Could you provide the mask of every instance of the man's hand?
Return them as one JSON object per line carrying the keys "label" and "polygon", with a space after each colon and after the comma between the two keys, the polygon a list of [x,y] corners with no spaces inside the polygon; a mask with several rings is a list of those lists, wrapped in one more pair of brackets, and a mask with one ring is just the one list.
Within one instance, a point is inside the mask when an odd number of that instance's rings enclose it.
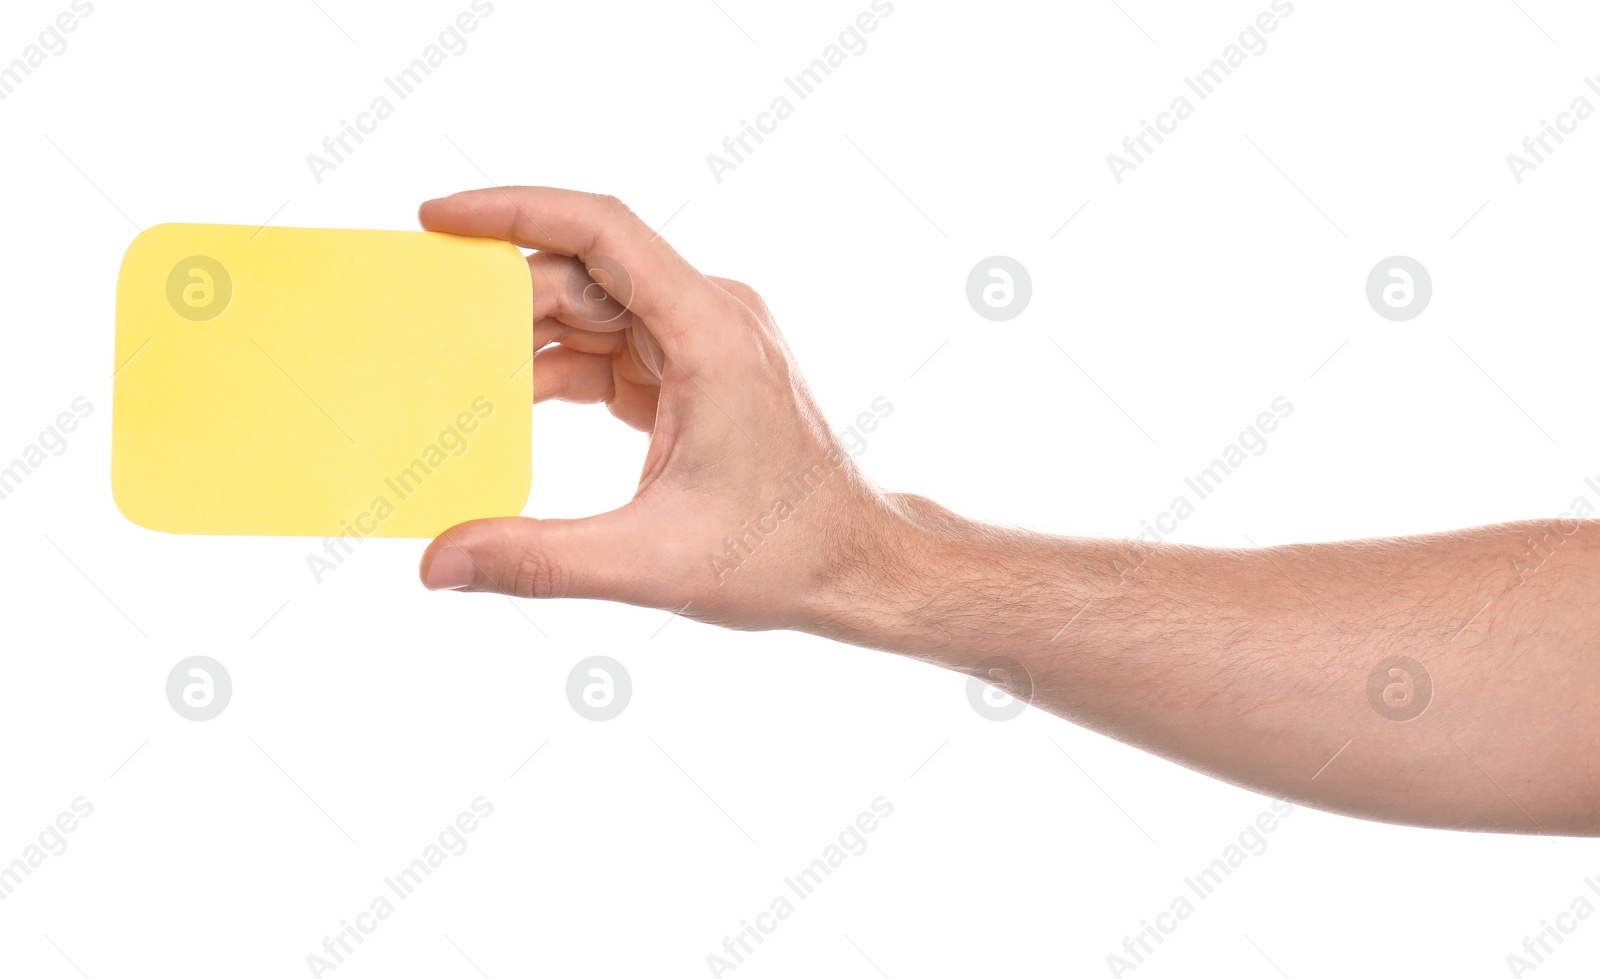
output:
{"label": "man's hand", "polygon": [[500,592],[527,598],[571,597],[605,599],[664,609],[737,629],[808,628],[844,601],[853,580],[880,557],[897,522],[891,503],[862,479],[812,399],[764,302],[745,284],[703,276],[616,198],[548,188],[512,187],[467,192],[423,204],[419,218],[429,231],[502,239],[535,251],[528,259],[534,294],[534,390],[537,401],[603,402],[621,420],[652,435],[638,490],[629,505],[580,520],[539,520],[519,516],[471,521],[446,531],[427,550],[420,565],[424,584],[433,589]]}
{"label": "man's hand", "polygon": [[[793,628],[909,655],[995,682],[1049,711],[1189,767],[1271,795],[1365,818],[1460,829],[1600,835],[1600,782],[1594,748],[1600,731],[1600,661],[1594,583],[1600,579],[1600,521],[1507,524],[1427,537],[1241,550],[1064,538],[980,525],[918,497],[884,495],[861,478],[810,397],[760,297],[743,285],[700,275],[615,199],[548,189],[512,188],[471,192],[423,205],[422,221],[430,230],[502,238],[533,249],[537,398],[606,402],[616,416],[652,434],[637,496],[620,510],[580,520],[488,519],[456,526],[428,547],[421,570],[428,587],[502,592],[527,597],[588,597],[654,606],[735,628]],[[1401,674],[1431,698],[1399,712],[1378,696]]]}

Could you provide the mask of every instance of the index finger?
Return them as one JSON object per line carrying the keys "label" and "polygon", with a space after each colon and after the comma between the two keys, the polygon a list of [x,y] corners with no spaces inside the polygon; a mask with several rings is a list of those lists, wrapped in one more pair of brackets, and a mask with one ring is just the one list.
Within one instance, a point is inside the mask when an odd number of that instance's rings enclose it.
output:
{"label": "index finger", "polygon": [[468,191],[423,203],[418,215],[426,230],[468,236],[497,238],[525,247],[578,257],[590,274],[610,295],[644,320],[650,330],[682,368],[684,356],[697,363],[720,346],[718,336],[739,321],[726,293],[707,279],[618,199],[603,195],[546,187],[504,187]]}

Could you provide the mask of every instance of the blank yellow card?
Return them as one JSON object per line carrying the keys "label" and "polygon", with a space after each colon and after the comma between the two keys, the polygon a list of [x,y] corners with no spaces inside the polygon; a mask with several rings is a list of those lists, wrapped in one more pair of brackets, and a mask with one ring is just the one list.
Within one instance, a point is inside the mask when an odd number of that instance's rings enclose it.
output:
{"label": "blank yellow card", "polygon": [[531,486],[531,283],[523,254],[507,243],[430,233],[170,224],[141,232],[126,253],[118,282],[111,485],[124,516],[146,528],[176,533],[258,535],[432,537],[463,519],[520,514]]}

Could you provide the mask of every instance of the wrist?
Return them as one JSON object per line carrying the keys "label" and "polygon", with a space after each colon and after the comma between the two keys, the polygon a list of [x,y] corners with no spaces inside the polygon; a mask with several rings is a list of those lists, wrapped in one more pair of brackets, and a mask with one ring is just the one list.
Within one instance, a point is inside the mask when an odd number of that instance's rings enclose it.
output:
{"label": "wrist", "polygon": [[806,600],[801,630],[856,645],[899,652],[919,652],[942,642],[942,608],[962,594],[962,581],[973,563],[962,555],[975,548],[978,525],[924,498],[907,494],[874,493],[873,505],[839,537],[813,594]]}
{"label": "wrist", "polygon": [[812,603],[803,630],[843,642],[905,654],[962,671],[995,657],[1026,660],[1045,650],[1064,651],[1081,644],[1102,611],[1082,615],[1095,602],[1113,601],[1143,566],[1152,549],[1140,543],[1051,536],[993,526],[962,517],[923,497],[879,494],[880,506],[869,531],[854,538]]}

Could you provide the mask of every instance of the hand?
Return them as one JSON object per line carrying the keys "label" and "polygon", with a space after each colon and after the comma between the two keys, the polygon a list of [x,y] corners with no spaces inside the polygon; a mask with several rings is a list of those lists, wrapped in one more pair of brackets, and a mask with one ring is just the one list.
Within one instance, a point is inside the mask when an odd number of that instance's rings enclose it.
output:
{"label": "hand", "polygon": [[548,188],[508,187],[467,192],[423,204],[420,221],[430,231],[502,239],[537,251],[528,258],[534,296],[532,372],[536,401],[604,402],[615,416],[652,437],[634,500],[615,511],[573,521],[507,517],[469,521],[445,532],[428,547],[420,564],[428,588],[496,592],[528,598],[590,597],[676,611],[699,620],[742,629],[796,628],[817,630],[852,600],[859,582],[893,560],[901,521],[897,505],[864,480],[813,401],[761,296],[742,283],[703,276],[616,198]]}
{"label": "hand", "polygon": [[[652,433],[636,498],[613,512],[578,520],[485,519],[453,527],[427,548],[421,571],[429,587],[626,601],[737,628],[794,628],[900,653],[1006,685],[1038,706],[1125,742],[1251,789],[1345,814],[1454,829],[1600,835],[1600,789],[1570,748],[1588,745],[1600,723],[1600,659],[1594,656],[1593,582],[1600,579],[1600,521],[1575,521],[1529,588],[1506,577],[1535,539],[1550,541],[1548,523],[1510,524],[1418,538],[1243,550],[1061,537],[975,523],[921,498],[883,495],[862,478],[807,392],[763,302],[745,285],[701,276],[616,200],[556,190],[503,188],[462,194],[423,206],[423,225],[437,231],[501,237],[533,249],[535,388],[540,400],[605,401],[615,415]],[[1397,724],[1372,698],[1372,673],[1398,650],[1427,658],[1433,686],[1451,693],[1414,720]]]}

